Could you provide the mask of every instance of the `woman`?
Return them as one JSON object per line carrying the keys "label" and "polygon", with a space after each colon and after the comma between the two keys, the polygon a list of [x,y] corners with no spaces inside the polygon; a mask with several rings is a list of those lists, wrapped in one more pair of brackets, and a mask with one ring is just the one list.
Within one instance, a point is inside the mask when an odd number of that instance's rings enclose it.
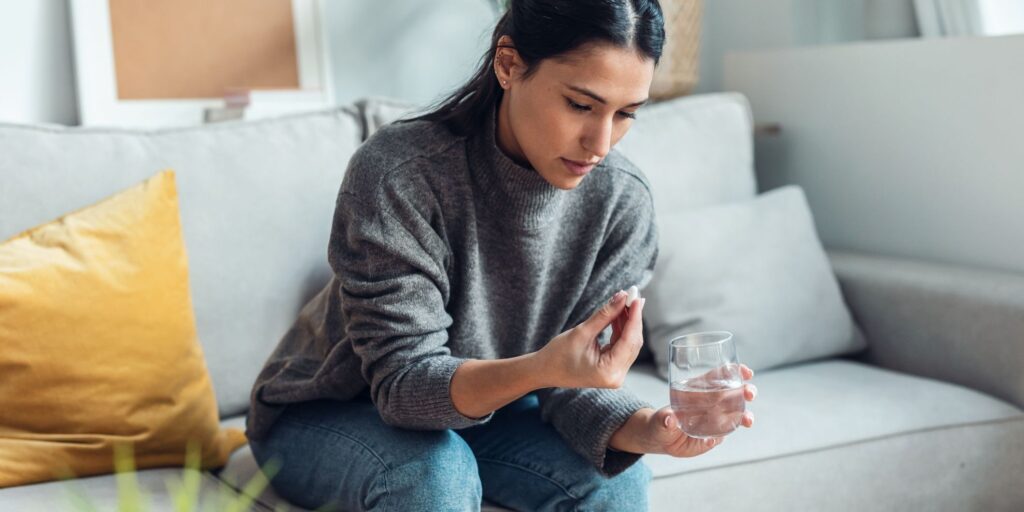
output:
{"label": "woman", "polygon": [[657,410],[620,387],[642,344],[643,298],[626,307],[622,288],[649,283],[658,251],[650,184],[639,170],[612,148],[625,133],[647,96],[664,37],[662,14],[656,0],[515,0],[495,28],[490,50],[473,79],[428,115],[380,128],[352,157],[338,196],[328,255],[335,274],[329,284],[306,305],[255,381],[247,430],[256,462],[283,464],[271,484],[285,499],[310,509],[328,504],[344,509],[478,510],[482,498],[515,509],[646,510],[650,471],[638,461],[645,452],[686,457],[702,454],[716,445],[683,435],[668,408]]}

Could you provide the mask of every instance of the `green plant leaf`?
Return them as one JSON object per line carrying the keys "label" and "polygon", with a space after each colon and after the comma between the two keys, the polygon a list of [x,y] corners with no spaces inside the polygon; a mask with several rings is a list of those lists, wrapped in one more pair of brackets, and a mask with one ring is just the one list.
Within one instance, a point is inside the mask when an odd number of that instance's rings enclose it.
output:
{"label": "green plant leaf", "polygon": [[[245,512],[251,509],[256,497],[260,495],[280,469],[281,463],[276,459],[271,459],[250,479],[240,491],[236,490],[237,485],[218,480],[217,491],[203,495],[202,491],[201,449],[199,443],[188,442],[182,476],[172,475],[164,480],[172,500],[175,512],[198,512],[202,510],[212,510],[220,512]],[[146,495],[139,484],[136,471],[132,443],[114,443],[115,476],[118,489],[118,512],[147,512],[150,508],[151,497]],[[88,499],[73,473],[68,468],[63,475],[66,497],[77,512],[103,512]],[[275,507],[275,511],[288,511],[292,509],[286,504],[279,503]],[[316,511],[328,510],[326,505]]]}
{"label": "green plant leaf", "polygon": [[197,512],[200,491],[201,475],[199,468],[201,453],[201,449],[198,442],[191,440],[187,443],[185,463],[181,477],[174,475],[165,478],[165,484],[172,501],[174,512]]}
{"label": "green plant leaf", "polygon": [[149,510],[148,504],[142,495],[135,470],[133,447],[131,443],[114,442],[114,461],[118,491],[119,512],[145,512]]}
{"label": "green plant leaf", "polygon": [[242,512],[246,510],[250,507],[255,496],[259,496],[267,486],[272,478],[280,469],[280,463],[275,459],[271,459],[258,471],[252,477],[242,489],[238,497],[229,512]]}

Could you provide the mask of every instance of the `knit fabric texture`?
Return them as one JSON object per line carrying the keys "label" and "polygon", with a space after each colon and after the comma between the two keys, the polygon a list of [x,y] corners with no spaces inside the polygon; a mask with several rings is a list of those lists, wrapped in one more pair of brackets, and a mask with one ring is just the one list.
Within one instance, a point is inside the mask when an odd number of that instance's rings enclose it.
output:
{"label": "knit fabric texture", "polygon": [[[508,358],[538,350],[558,334],[583,322],[617,291],[633,285],[643,288],[651,279],[658,252],[653,200],[648,180],[637,167],[614,149],[571,191],[552,186],[537,171],[513,161],[495,144],[496,112],[491,112],[481,131],[466,137],[455,136],[440,123],[422,120],[385,125],[361,145],[351,159],[338,194],[327,255],[334,277],[306,304],[263,367],[253,387],[246,434],[261,440],[286,404],[315,399],[349,400],[368,389],[385,423],[407,429],[459,429],[486,422],[492,417],[470,418],[458,413],[451,400],[450,382],[458,366],[468,359]],[[638,409],[652,406],[625,389],[547,388],[538,390],[543,420],[552,424],[571,447],[609,477],[624,471],[641,456],[607,449],[610,437]],[[597,343],[608,343],[610,327],[599,335]]]}

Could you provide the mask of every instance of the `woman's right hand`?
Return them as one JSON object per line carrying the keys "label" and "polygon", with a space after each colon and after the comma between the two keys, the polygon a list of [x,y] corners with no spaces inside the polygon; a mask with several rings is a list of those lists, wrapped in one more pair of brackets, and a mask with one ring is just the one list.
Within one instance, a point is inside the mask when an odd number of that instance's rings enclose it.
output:
{"label": "woman's right hand", "polygon": [[[544,379],[550,387],[591,388],[620,388],[629,369],[637,357],[643,344],[642,325],[642,313],[646,299],[640,298],[634,301],[630,307],[625,306],[626,291],[619,291],[587,320],[555,337],[536,353]],[[609,343],[603,347],[598,344],[597,337],[608,325],[612,325],[612,335]]]}

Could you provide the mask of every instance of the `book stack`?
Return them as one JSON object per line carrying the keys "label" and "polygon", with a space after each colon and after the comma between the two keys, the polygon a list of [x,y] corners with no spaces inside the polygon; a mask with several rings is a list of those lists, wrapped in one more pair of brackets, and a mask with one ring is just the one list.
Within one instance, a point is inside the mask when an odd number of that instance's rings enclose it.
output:
{"label": "book stack", "polygon": [[204,112],[204,121],[209,123],[237,119],[253,119],[278,116],[284,114],[329,108],[330,104],[325,93],[319,89],[281,89],[232,87],[225,90],[224,107],[214,107],[206,108]]}

